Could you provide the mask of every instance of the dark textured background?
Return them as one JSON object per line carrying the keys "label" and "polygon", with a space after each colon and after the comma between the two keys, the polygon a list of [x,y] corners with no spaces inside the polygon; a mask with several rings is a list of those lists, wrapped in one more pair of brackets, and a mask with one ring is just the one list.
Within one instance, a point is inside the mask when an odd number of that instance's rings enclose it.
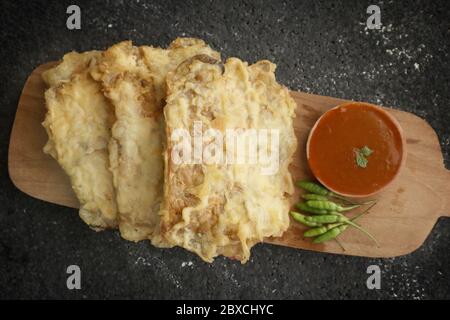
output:
{"label": "dark textured background", "polygon": [[[20,92],[27,77],[36,66],[47,61],[56,60],[70,50],[102,49],[120,40],[131,39],[137,44],[166,45],[177,36],[193,36],[202,38],[225,56],[235,55],[251,62],[265,57],[278,63],[277,78],[291,89],[381,104],[412,112],[426,119],[438,133],[447,167],[450,163],[450,97],[449,87],[450,1],[445,1],[254,1],[71,1],[0,1],[1,72],[0,77],[0,298],[376,298],[450,298],[450,219],[441,219],[422,248],[411,255],[394,259],[370,259],[329,255],[267,245],[257,245],[253,250],[251,261],[244,265],[220,257],[212,264],[205,264],[197,257],[181,249],[159,250],[145,243],[135,244],[122,240],[116,232],[93,233],[79,219],[76,211],[30,198],[16,189],[10,181],[7,171],[7,152],[9,137]],[[81,6],[82,13],[82,31],[66,30],[66,7],[73,2]],[[379,30],[365,30],[366,7],[373,3],[381,6],[383,28]],[[80,265],[82,272],[82,291],[69,291],[66,287],[66,267],[71,264]],[[366,267],[372,264],[380,265],[382,272],[382,290],[369,291],[366,287]]]}

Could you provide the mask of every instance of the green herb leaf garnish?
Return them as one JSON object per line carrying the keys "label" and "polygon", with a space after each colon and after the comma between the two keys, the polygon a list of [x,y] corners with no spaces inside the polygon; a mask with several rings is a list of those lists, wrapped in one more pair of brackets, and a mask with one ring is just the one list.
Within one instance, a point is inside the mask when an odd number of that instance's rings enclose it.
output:
{"label": "green herb leaf garnish", "polygon": [[373,153],[373,149],[372,151],[369,147],[365,146],[364,147],[360,149],[360,151],[363,155],[367,157],[368,156],[369,156]]}
{"label": "green herb leaf garnish", "polygon": [[354,149],[355,155],[356,164],[360,167],[362,168],[366,168],[368,164],[368,160],[367,157],[368,157],[374,152],[367,146],[365,146],[359,149],[357,148]]}

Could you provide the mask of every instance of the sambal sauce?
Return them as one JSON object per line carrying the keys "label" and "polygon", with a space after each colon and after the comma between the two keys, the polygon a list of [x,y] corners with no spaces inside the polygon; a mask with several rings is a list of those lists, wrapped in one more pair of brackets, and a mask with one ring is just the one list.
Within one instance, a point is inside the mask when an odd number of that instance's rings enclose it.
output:
{"label": "sambal sauce", "polygon": [[[366,103],[349,103],[337,107],[328,111],[320,118],[310,133],[307,149],[308,163],[313,174],[324,186],[337,193],[342,195],[359,197],[372,195],[383,188],[393,180],[399,171],[404,158],[404,144],[401,129],[396,120],[381,108]],[[361,150],[370,150],[362,155]]]}

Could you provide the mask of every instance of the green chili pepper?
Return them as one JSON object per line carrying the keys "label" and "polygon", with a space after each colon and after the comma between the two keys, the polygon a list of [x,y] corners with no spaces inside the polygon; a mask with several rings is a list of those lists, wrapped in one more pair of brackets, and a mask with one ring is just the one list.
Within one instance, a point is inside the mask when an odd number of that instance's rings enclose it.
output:
{"label": "green chili pepper", "polygon": [[344,207],[331,201],[313,200],[307,200],[306,205],[312,208],[322,210],[333,211],[342,212],[351,210],[356,208],[360,206],[361,205],[354,205],[346,207]]}
{"label": "green chili pepper", "polygon": [[328,201],[328,198],[325,196],[314,194],[305,194],[301,196],[306,200],[315,200]]}
{"label": "green chili pepper", "polygon": [[377,246],[379,247],[378,241],[368,232],[364,229],[346,217],[345,216],[329,215],[321,215],[319,216],[313,216],[305,217],[305,221],[308,222],[322,224],[344,223],[349,225],[357,229],[362,232],[374,241]]}
{"label": "green chili pepper", "polygon": [[315,228],[307,230],[304,234],[305,237],[315,237],[321,235],[334,228],[340,226],[344,224],[342,223],[338,223],[336,224],[329,224],[325,226]]}
{"label": "green chili pepper", "polygon": [[[306,231],[304,234],[305,237],[315,237],[325,233],[335,227],[342,225],[344,223],[338,223],[334,224],[329,224],[325,226],[314,228]],[[356,220],[368,212],[375,204],[373,204],[365,210],[350,220],[350,221],[354,221]],[[335,213],[339,215],[341,214],[337,213]]]}
{"label": "green chili pepper", "polygon": [[345,222],[349,219],[341,215],[328,214],[326,215],[309,216],[305,217],[305,221],[324,224],[337,223],[341,223]]}
{"label": "green chili pepper", "polygon": [[320,185],[316,183],[308,181],[298,181],[297,184],[301,188],[314,194],[325,196],[326,196],[330,195],[330,191],[327,190],[327,189]]}
{"label": "green chili pepper", "polygon": [[314,222],[307,221],[306,219],[307,217],[297,212],[291,211],[290,213],[293,218],[298,222],[306,226],[314,228],[314,227],[318,227],[322,226],[322,224]]}
{"label": "green chili pepper", "polygon": [[317,183],[316,183],[309,181],[298,181],[297,184],[299,187],[314,194],[318,195],[331,197],[342,200],[353,205],[357,203],[355,203],[329,190]]}
{"label": "green chili pepper", "polygon": [[328,212],[327,210],[317,209],[309,207],[306,203],[297,203],[296,206],[299,210],[310,213],[320,215],[324,214],[328,214]]}
{"label": "green chili pepper", "polygon": [[348,225],[345,225],[345,224],[336,227],[317,237],[313,240],[313,243],[318,244],[334,239],[347,229]]}

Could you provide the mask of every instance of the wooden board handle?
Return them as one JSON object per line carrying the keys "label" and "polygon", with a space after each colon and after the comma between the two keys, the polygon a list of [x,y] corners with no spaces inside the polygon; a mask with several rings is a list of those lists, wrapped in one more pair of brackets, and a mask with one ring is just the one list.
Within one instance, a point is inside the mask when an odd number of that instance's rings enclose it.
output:
{"label": "wooden board handle", "polygon": [[450,170],[445,169],[445,171],[443,175],[443,186],[442,184],[443,190],[443,196],[445,200],[445,204],[443,215],[449,217],[450,217]]}
{"label": "wooden board handle", "polygon": [[[331,253],[371,257],[393,257],[408,254],[420,247],[434,226],[439,216],[450,216],[450,171],[444,168],[442,154],[438,138],[433,128],[422,119],[410,113],[389,109],[402,125],[408,144],[408,152],[406,165],[396,182],[380,197],[380,201],[369,216],[361,218],[361,223],[382,242],[381,248],[376,248],[371,241],[354,230],[346,232],[341,239],[345,244],[345,253],[334,241],[318,246],[303,237],[304,228],[293,223],[281,238],[267,239],[270,243],[297,248]],[[28,79],[21,96],[11,136],[9,148],[9,170],[11,179],[19,189],[32,196],[49,202],[78,208],[78,202],[72,190],[69,179],[56,161],[41,151],[48,138],[41,124],[46,111],[43,94],[45,87],[40,74],[55,63],[49,63],[36,68]],[[292,169],[294,181],[312,177],[306,164],[305,146],[309,130],[322,113],[335,106],[348,101],[336,98],[320,96],[299,92],[290,92],[298,105],[296,112],[296,133],[299,144]],[[294,203],[299,200],[298,188],[292,198]]]}

